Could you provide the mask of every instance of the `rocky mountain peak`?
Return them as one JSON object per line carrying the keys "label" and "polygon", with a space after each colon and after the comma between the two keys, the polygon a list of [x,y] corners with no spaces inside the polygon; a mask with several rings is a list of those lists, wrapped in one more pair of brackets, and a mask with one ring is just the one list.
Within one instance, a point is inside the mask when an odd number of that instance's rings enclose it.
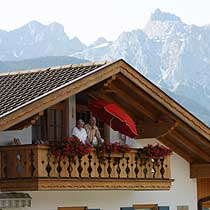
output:
{"label": "rocky mountain peak", "polygon": [[[32,34],[35,32],[39,32],[45,28],[45,25],[37,21],[33,20],[19,28],[14,30],[14,31],[18,32],[16,31],[21,31],[25,30],[23,31],[28,31],[32,32]],[[10,32],[11,34],[11,31]]]}
{"label": "rocky mountain peak", "polygon": [[180,18],[173,14],[165,12],[163,12],[159,9],[156,9],[151,15],[151,16],[144,29],[144,31],[148,36],[148,37],[153,39],[154,38],[166,39],[171,34],[176,34],[176,32],[184,31],[185,30],[184,28],[185,24],[182,22]]}
{"label": "rocky mountain peak", "polygon": [[157,9],[151,14],[150,21],[159,21],[163,22],[168,21],[181,21],[181,19],[177,16],[173,14],[161,11],[160,9]]}
{"label": "rocky mountain peak", "polygon": [[48,26],[50,30],[56,32],[60,31],[60,32],[64,33],[64,29],[63,25],[60,24],[56,22],[54,22],[48,25]]}
{"label": "rocky mountain peak", "polygon": [[98,45],[109,42],[103,37],[99,37],[93,44],[94,45]]}

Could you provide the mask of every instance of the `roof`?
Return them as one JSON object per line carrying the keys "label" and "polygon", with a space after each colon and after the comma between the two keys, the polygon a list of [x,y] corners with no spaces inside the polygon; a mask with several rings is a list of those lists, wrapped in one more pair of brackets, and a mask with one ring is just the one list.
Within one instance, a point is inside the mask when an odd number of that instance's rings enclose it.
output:
{"label": "roof", "polygon": [[96,63],[75,64],[56,67],[26,71],[22,71],[5,73],[0,73],[0,118],[14,111],[27,104],[31,103],[31,102],[40,98],[70,83],[96,71],[101,67],[105,66],[108,62],[100,62]]}
{"label": "roof", "polygon": [[[26,72],[18,72],[0,75],[0,98],[1,102],[0,109],[0,131],[6,130],[40,113],[44,110],[68,98],[73,95],[80,93],[91,94],[97,94],[96,97],[112,100],[127,111],[131,111],[140,124],[143,116],[145,128],[148,128],[147,132],[151,133],[151,128],[153,128],[155,133],[156,138],[191,163],[210,163],[210,128],[208,127],[171,98],[148,80],[131,66],[123,60],[119,60],[111,63],[104,62],[100,63],[94,63],[56,67],[48,69],[34,70]],[[105,91],[106,86],[110,87],[112,91]]]}

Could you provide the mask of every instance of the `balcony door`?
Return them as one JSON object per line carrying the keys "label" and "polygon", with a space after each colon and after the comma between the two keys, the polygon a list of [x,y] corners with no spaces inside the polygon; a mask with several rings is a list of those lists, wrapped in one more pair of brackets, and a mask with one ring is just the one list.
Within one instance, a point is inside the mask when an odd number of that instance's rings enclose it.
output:
{"label": "balcony door", "polygon": [[48,138],[50,142],[55,142],[62,141],[65,136],[66,138],[67,134],[67,109],[66,102],[64,102],[62,103],[57,104],[54,106],[49,108],[47,111],[48,134]]}
{"label": "balcony door", "polygon": [[[91,113],[87,105],[80,104],[79,105],[80,101],[77,101],[76,114],[77,121],[79,119],[81,119],[86,123],[84,124],[88,123],[91,116],[94,116],[94,113]],[[106,140],[107,140],[108,126],[102,122],[97,119],[97,125],[100,131],[101,137]]]}
{"label": "balcony door", "polygon": [[38,119],[32,127],[32,137],[33,143],[38,143],[36,144],[43,143],[47,143],[58,142],[63,140],[63,138],[68,136],[67,130],[68,124],[68,106],[67,101],[63,101],[51,107],[44,111],[44,114]]}

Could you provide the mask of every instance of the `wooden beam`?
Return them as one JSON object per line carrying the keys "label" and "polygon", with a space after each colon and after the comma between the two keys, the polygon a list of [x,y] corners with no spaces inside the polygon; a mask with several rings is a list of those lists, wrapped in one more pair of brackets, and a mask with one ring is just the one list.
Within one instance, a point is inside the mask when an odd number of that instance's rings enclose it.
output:
{"label": "wooden beam", "polygon": [[160,111],[164,113],[169,114],[172,116],[172,113],[166,109],[165,108],[162,104],[159,103],[156,99],[152,98],[152,96],[147,93],[142,89],[141,89],[135,84],[127,78],[121,74],[118,74],[116,79],[122,83],[122,86],[126,86],[128,89],[128,91],[132,91],[136,93],[135,94],[141,98],[149,104],[154,108],[155,108]]}
{"label": "wooden beam", "polygon": [[187,152],[183,151],[183,149],[177,145],[176,145],[172,142],[171,141],[168,137],[164,136],[165,137],[159,137],[158,140],[164,144],[164,145],[168,147],[174,152],[178,154],[182,157],[187,161],[191,163],[195,162],[194,161],[191,155]]}
{"label": "wooden beam", "polygon": [[201,149],[191,141],[191,139],[185,137],[184,134],[179,133],[177,130],[173,130],[171,133],[172,138],[173,138],[181,144],[185,146],[185,147],[199,158],[205,162],[210,162],[210,155],[205,153],[206,152]]}
{"label": "wooden beam", "polygon": [[116,75],[114,75],[104,83],[104,86],[108,87],[112,82],[113,81],[116,79]]}
{"label": "wooden beam", "polygon": [[141,130],[141,132],[139,134],[138,138],[157,138],[161,136],[164,136],[165,132],[166,134],[170,128],[173,127],[174,123],[173,121],[168,121],[168,120],[161,122],[154,122],[148,118],[139,122]]}
{"label": "wooden beam", "polygon": [[191,140],[195,139],[195,143],[198,145],[200,144],[201,147],[207,152],[209,152],[210,150],[210,139],[208,139],[203,136],[194,130],[187,126],[183,122],[180,124],[182,132],[189,136],[190,139],[191,137]]}
{"label": "wooden beam", "polygon": [[210,178],[210,163],[206,163],[208,164],[191,164],[190,167],[190,177],[193,178]]}
{"label": "wooden beam", "polygon": [[129,180],[124,179],[120,180],[116,179],[102,179],[98,178],[94,179],[86,178],[64,178],[66,177],[58,178],[49,178],[33,178],[11,179],[7,180],[3,179],[0,180],[0,188],[2,192],[15,191],[54,191],[75,190],[79,191],[86,190],[91,190],[89,191],[96,190],[134,190],[143,191],[148,190],[152,191],[153,190],[170,190],[173,180],[169,179],[141,179],[139,180],[134,178]]}
{"label": "wooden beam", "polygon": [[155,121],[157,121],[159,117],[154,111],[148,109],[149,105],[148,107],[146,107],[141,104],[141,100],[135,100],[139,97],[134,98],[129,95],[129,91],[123,91],[122,88],[118,87],[119,86],[115,83],[111,83],[110,85],[109,83],[109,88],[110,88],[117,91],[119,96],[122,96],[124,100],[125,100],[136,109],[140,110],[144,114],[152,120]]}
{"label": "wooden beam", "polygon": [[131,109],[127,106],[127,107],[121,104],[123,103],[120,103],[119,105],[119,99],[118,101],[117,97],[110,97],[110,94],[112,93],[105,93],[103,90],[99,89],[96,91],[90,91],[90,90],[86,93],[93,98],[98,99],[102,99],[108,101],[106,102],[114,103],[118,104],[122,109],[126,110],[127,113],[134,119],[136,119],[136,116],[140,115],[136,111]]}
{"label": "wooden beam", "polygon": [[164,133],[157,137],[157,138],[166,136],[175,130],[179,125],[179,124],[180,123],[176,122],[169,128],[171,129],[169,129]]}

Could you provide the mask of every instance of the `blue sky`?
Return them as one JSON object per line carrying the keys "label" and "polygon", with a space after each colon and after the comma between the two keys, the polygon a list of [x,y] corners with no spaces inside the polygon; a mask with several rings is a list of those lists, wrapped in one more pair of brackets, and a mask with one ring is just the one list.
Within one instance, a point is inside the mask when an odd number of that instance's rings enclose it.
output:
{"label": "blue sky", "polygon": [[71,37],[76,36],[80,38],[84,43],[89,44],[94,41],[98,37],[103,36],[110,40],[114,40],[121,32],[144,27],[149,18],[151,13],[157,8],[159,8],[164,11],[173,13],[180,17],[185,22],[189,24],[203,25],[210,24],[210,14],[209,10],[210,6],[210,0],[74,0],[17,0],[0,0],[1,7],[0,20],[0,29],[11,30],[21,26],[32,20],[36,20],[41,22],[44,24],[48,24],[55,21],[64,25],[66,33]]}

